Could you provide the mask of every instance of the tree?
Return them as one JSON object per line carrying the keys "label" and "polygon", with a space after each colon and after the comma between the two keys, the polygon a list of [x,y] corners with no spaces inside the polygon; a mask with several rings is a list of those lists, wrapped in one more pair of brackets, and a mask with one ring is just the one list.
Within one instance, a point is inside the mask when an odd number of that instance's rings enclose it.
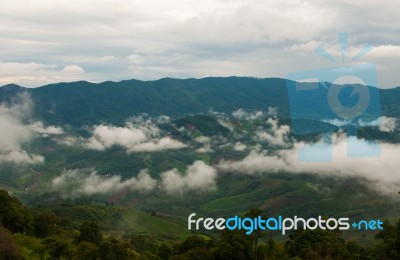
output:
{"label": "tree", "polygon": [[224,229],[221,233],[221,238],[216,244],[215,251],[215,255],[216,259],[221,259],[221,260],[225,259],[240,260],[251,259],[252,254],[252,250],[253,240],[250,236],[246,235],[245,230],[232,230],[232,231]]}
{"label": "tree", "polygon": [[72,256],[72,246],[71,242],[61,237],[56,236],[52,236],[45,239],[42,243],[42,247],[39,251],[46,252],[53,258],[60,259],[61,257],[65,257],[69,260]]}
{"label": "tree", "polygon": [[347,250],[351,256],[351,259],[368,259],[369,254],[370,255],[365,248],[361,246],[358,242],[354,240],[349,240],[351,241],[348,241],[346,246],[347,248]]}
{"label": "tree", "polygon": [[13,233],[19,232],[23,233],[26,232],[31,231],[32,225],[32,216],[28,209],[23,206],[19,200],[15,198],[10,196],[6,190],[0,190],[0,224],[7,228],[7,229]]}
{"label": "tree", "polygon": [[162,259],[167,260],[171,258],[172,253],[171,248],[164,244],[162,244],[158,247],[157,252],[157,256],[158,256]]}
{"label": "tree", "polygon": [[34,220],[34,232],[36,236],[40,237],[44,237],[55,234],[57,232],[58,228],[57,226],[60,221],[60,218],[53,212],[49,210],[45,210],[35,215]]}
{"label": "tree", "polygon": [[94,244],[89,242],[83,241],[81,242],[80,242],[76,249],[76,251],[74,255],[74,259],[81,260],[96,260],[98,256],[98,247]]}
{"label": "tree", "polygon": [[[395,225],[391,225],[389,221],[384,221],[383,228],[383,230],[377,233],[375,238],[381,240],[382,240],[382,244],[381,244],[374,248],[375,254],[382,258],[396,259],[400,259],[400,219]],[[379,251],[383,251],[384,252],[379,252]]]}
{"label": "tree", "polygon": [[[258,246],[258,239],[264,236],[265,231],[260,229],[255,229],[250,235],[252,238],[254,242],[254,255],[256,260],[258,259],[258,252],[257,254]],[[254,208],[251,208],[250,211],[245,214],[245,217],[253,219],[259,217],[260,215],[262,219],[266,219],[266,216],[262,210]]]}
{"label": "tree", "polygon": [[339,233],[333,231],[316,229],[317,230],[307,230],[299,229],[294,232],[289,236],[289,240],[287,241],[285,246],[289,254],[293,257],[299,257],[303,259],[321,259],[330,258],[349,259],[350,255],[346,247],[345,241],[341,238]]}
{"label": "tree", "polygon": [[102,237],[99,227],[96,223],[92,222],[85,222],[87,221],[83,222],[79,230],[80,232],[80,234],[78,238],[77,239],[78,242],[80,242],[84,241],[92,243],[96,245],[99,245],[103,238]]}
{"label": "tree", "polygon": [[136,251],[141,253],[147,251],[154,252],[157,250],[156,241],[153,237],[145,235],[136,235],[133,234],[125,236],[126,239],[129,239],[130,242],[133,247]]}
{"label": "tree", "polygon": [[131,260],[136,258],[131,246],[127,243],[126,242],[122,242],[114,238],[111,238],[107,240],[102,242],[99,247],[99,255],[101,259],[106,259]]}
{"label": "tree", "polygon": [[177,253],[180,254],[185,253],[191,250],[198,248],[209,248],[212,242],[212,241],[208,239],[208,240],[200,236],[196,235],[193,235],[187,238],[186,238],[184,242],[180,244],[177,250]]}
{"label": "tree", "polygon": [[9,232],[6,228],[0,226],[0,259],[11,259],[9,260],[16,259],[23,259],[19,251],[19,248],[15,245]]}
{"label": "tree", "polygon": [[175,249],[175,255],[173,259],[200,259],[198,260],[205,259],[213,259],[213,247],[214,243],[213,240],[205,238],[204,236],[194,235],[189,237],[182,243],[177,245]]}

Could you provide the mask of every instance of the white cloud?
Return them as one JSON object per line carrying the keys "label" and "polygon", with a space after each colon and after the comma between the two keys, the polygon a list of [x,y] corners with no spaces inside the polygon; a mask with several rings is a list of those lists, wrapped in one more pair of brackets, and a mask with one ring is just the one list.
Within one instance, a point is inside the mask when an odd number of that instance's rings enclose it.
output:
{"label": "white cloud", "polygon": [[244,144],[240,142],[236,142],[234,146],[234,150],[237,151],[243,151],[247,149],[247,146]]}
{"label": "white cloud", "polygon": [[222,118],[218,117],[220,118],[217,118],[217,122],[222,126],[226,128],[230,131],[232,131],[230,132],[234,131],[235,127],[234,126],[229,120]]}
{"label": "white cloud", "polygon": [[347,125],[360,126],[358,127],[373,126],[378,126],[379,130],[383,132],[390,132],[396,130],[397,124],[397,120],[398,119],[389,117],[383,116],[371,121],[367,121],[362,119],[360,119],[356,122],[352,122],[351,120],[331,119],[326,119],[321,121],[335,125],[339,127]]}
{"label": "white cloud", "polygon": [[[330,1],[325,3],[316,0],[306,1],[293,0],[277,1],[250,0],[246,1],[195,0],[191,1],[174,0],[169,2],[157,0],[147,2],[122,0],[87,0],[76,2],[61,0],[30,0],[22,1],[2,0],[0,4],[0,14],[2,18],[0,58],[8,65],[18,60],[19,68],[30,67],[27,71],[8,67],[6,76],[1,77],[0,83],[16,83],[32,86],[61,81],[84,80],[94,81],[117,80],[130,78],[153,79],[164,77],[192,77],[242,75],[265,77],[270,76],[285,76],[289,70],[297,71],[311,68],[315,63],[308,55],[300,57],[296,54],[312,54],[315,43],[325,43],[330,46],[337,43],[337,28],[345,28],[352,38],[351,44],[358,47],[370,41],[376,50],[374,55],[371,51],[371,59],[379,59],[378,67],[392,60],[385,84],[393,86],[398,83],[396,72],[399,68],[395,61],[400,43],[397,37],[400,29],[396,22],[399,4],[392,1],[364,1],[362,5],[355,1]],[[361,16],[365,18],[363,23],[358,22]]]}
{"label": "white cloud", "polygon": [[[80,67],[76,65],[66,66],[62,69],[56,64],[52,63],[47,64],[43,63],[26,61],[28,62],[0,62],[0,85],[6,85],[4,84],[14,83],[29,87],[38,87],[46,84],[58,82],[68,82],[80,80],[84,78],[83,74],[84,70]],[[96,81],[91,78],[86,79],[90,81]]]}
{"label": "white cloud", "polygon": [[[77,136],[68,135],[66,136],[61,137],[63,138],[56,138],[55,141],[60,144],[62,144],[68,146],[72,146],[77,145],[82,143],[82,138],[76,137]],[[100,145],[101,147],[101,144]]]}
{"label": "white cloud", "polygon": [[[344,136],[340,136],[334,139],[334,144],[318,146],[315,151],[315,155],[324,154],[333,148],[333,160],[330,162],[305,162],[299,160],[299,152],[304,146],[304,142],[295,143],[293,149],[286,149],[280,150],[275,153],[268,153],[265,151],[252,151],[243,160],[237,161],[221,162],[218,167],[219,170],[237,172],[247,174],[275,173],[280,172],[316,174],[323,176],[350,177],[358,177],[364,180],[369,187],[378,191],[384,194],[396,194],[400,189],[400,176],[399,172],[400,162],[396,159],[400,151],[400,145],[384,143],[380,144],[381,154],[379,157],[355,157],[347,156],[347,140]],[[373,145],[363,140],[359,140],[352,137],[349,139],[352,144],[358,146],[361,152],[376,148]]]}
{"label": "white cloud", "polygon": [[119,127],[108,125],[103,125],[95,126],[92,132],[92,136],[87,141],[85,145],[86,148],[96,150],[103,151],[115,145],[123,147],[129,152],[151,152],[172,149],[180,149],[188,146],[181,142],[168,137],[160,137],[160,130],[153,124],[149,121],[141,121],[140,125],[133,126],[132,123],[128,123],[123,127]]}
{"label": "white cloud", "polygon": [[83,68],[77,65],[69,65],[65,66],[62,70],[62,72],[67,73],[83,73],[86,71]]}
{"label": "white cloud", "polygon": [[2,104],[0,107],[0,161],[5,162],[23,163],[34,164],[42,163],[44,160],[43,156],[28,153],[27,151],[23,150],[22,145],[32,140],[33,136],[31,129],[23,121],[29,116],[32,106],[32,102],[29,96],[24,93],[16,98],[15,103],[9,106]]}
{"label": "white cloud", "polygon": [[115,175],[113,176],[103,176],[92,170],[88,172],[80,170],[69,170],[63,172],[61,175],[52,180],[52,184],[54,188],[70,195],[88,195],[110,193],[118,191],[126,188],[133,191],[146,192],[151,191],[157,186],[157,181],[151,178],[151,177],[146,170],[142,170],[137,177],[132,177],[123,181],[120,176]]}
{"label": "white cloud", "polygon": [[203,144],[206,144],[210,143],[211,139],[209,137],[205,136],[200,136],[195,139],[196,141],[196,142]]}
{"label": "white cloud", "polygon": [[213,151],[213,150],[209,144],[206,144],[206,145],[197,149],[196,150],[197,153],[208,153]]}
{"label": "white cloud", "polygon": [[372,121],[368,121],[360,120],[356,123],[361,126],[378,126],[380,131],[386,132],[390,132],[395,130],[397,125],[397,119],[384,116]]}
{"label": "white cloud", "polygon": [[269,107],[268,110],[267,115],[270,117],[277,117],[278,115],[278,108],[276,107]]}
{"label": "white cloud", "polygon": [[386,132],[390,132],[396,130],[397,123],[397,119],[396,118],[384,117],[386,116],[382,117],[381,116],[381,121],[379,125],[380,132],[381,131]]}
{"label": "white cloud", "polygon": [[250,120],[254,120],[259,119],[263,117],[263,111],[249,112],[241,108],[237,110],[232,112],[232,115],[237,118],[240,119]]}
{"label": "white cloud", "polygon": [[303,43],[295,44],[286,49],[289,51],[297,52],[307,54],[313,53],[317,47],[321,45],[322,44],[314,40],[312,40],[305,43]]}
{"label": "white cloud", "polygon": [[118,175],[99,175],[95,170],[69,170],[65,171],[59,176],[52,180],[52,184],[53,188],[60,191],[69,196],[74,196],[100,194],[104,194],[116,192],[125,189],[132,191],[145,192],[151,192],[157,189],[170,194],[181,194],[190,191],[206,191],[215,189],[217,176],[214,168],[201,161],[197,161],[187,167],[185,174],[180,174],[178,170],[174,169],[161,173],[159,180],[153,179],[149,174],[147,170],[142,170],[136,177],[132,177],[124,180]]}
{"label": "white cloud", "polygon": [[164,150],[175,149],[180,149],[185,147],[188,146],[179,141],[174,140],[169,137],[164,137],[159,140],[136,144],[129,149],[128,152],[151,152]]}
{"label": "white cloud", "polygon": [[114,145],[119,145],[126,148],[130,148],[137,144],[146,140],[146,136],[143,130],[136,128],[129,124],[124,127],[120,127],[105,125],[100,125],[95,127],[93,131],[93,136],[89,140],[87,144],[88,148],[96,150],[104,150]]}
{"label": "white cloud", "polygon": [[378,46],[374,46],[370,54],[370,57],[368,58],[374,59],[378,59],[376,58],[383,59],[398,59],[400,56],[400,45],[380,45]]}
{"label": "white cloud", "polygon": [[321,121],[324,122],[337,126],[341,127],[340,126],[350,125],[352,124],[351,120],[344,120],[336,118],[334,119],[325,119]]}
{"label": "white cloud", "polygon": [[256,138],[259,140],[263,141],[267,141],[270,145],[279,146],[286,146],[287,144],[287,135],[288,135],[290,131],[290,127],[286,125],[278,125],[278,121],[277,119],[269,118],[266,122],[272,127],[266,131],[260,131],[256,133]]}
{"label": "white cloud", "polygon": [[169,193],[175,194],[176,193],[181,193],[192,190],[196,190],[205,191],[215,189],[217,175],[216,170],[212,167],[206,164],[202,161],[196,161],[191,165],[187,168],[186,172],[183,176],[175,169],[170,170],[161,174],[161,185],[162,189]]}
{"label": "white cloud", "polygon": [[39,121],[36,122],[30,125],[30,127],[33,131],[37,133],[42,134],[42,136],[53,135],[59,135],[64,133],[64,131],[61,127],[53,126],[44,126],[43,122]]}
{"label": "white cloud", "polygon": [[29,154],[25,151],[21,149],[20,150],[16,150],[8,151],[4,153],[0,154],[0,161],[5,162],[21,163],[32,164],[40,164],[44,162],[44,157],[39,155],[33,154]]}

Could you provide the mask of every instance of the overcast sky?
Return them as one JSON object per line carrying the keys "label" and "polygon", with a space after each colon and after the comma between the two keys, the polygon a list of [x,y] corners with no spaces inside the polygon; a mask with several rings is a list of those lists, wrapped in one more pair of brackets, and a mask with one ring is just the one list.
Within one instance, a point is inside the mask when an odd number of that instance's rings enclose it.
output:
{"label": "overcast sky", "polygon": [[[399,87],[400,55],[400,1],[348,0],[314,1],[286,0],[275,1],[241,0],[104,0],[0,0],[0,85],[16,83],[29,88],[55,82],[85,80],[95,82],[110,80],[116,81],[134,78],[148,80],[170,77],[184,78],[214,76],[229,76],[284,77],[291,72],[341,66],[338,33],[348,32],[348,47],[345,65],[361,63],[374,63],[378,72],[378,86],[383,87]],[[350,62],[351,58],[368,43],[373,46],[372,51],[355,62]],[[323,47],[339,61],[336,65],[314,51],[317,46]]]}

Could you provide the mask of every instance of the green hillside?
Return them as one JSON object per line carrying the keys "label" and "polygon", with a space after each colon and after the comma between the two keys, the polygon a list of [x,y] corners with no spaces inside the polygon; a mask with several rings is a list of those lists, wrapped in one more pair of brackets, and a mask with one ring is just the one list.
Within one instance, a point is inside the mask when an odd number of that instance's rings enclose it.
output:
{"label": "green hillside", "polygon": [[[215,111],[229,113],[240,108],[250,110],[258,110],[276,106],[280,117],[289,118],[288,93],[288,80],[276,78],[267,78],[263,79],[243,77],[214,77],[199,79],[178,79],[166,78],[154,81],[129,80],[118,82],[105,82],[97,84],[82,81],[78,82],[53,84],[33,89],[24,89],[15,85],[8,85],[0,88],[0,101],[9,101],[17,92],[24,91],[30,93],[35,103],[35,116],[51,124],[76,126],[96,124],[100,122],[107,122],[115,124],[122,124],[126,118],[135,114],[147,113],[153,115],[185,116],[189,114],[207,113],[211,108]],[[400,89],[379,90],[381,99],[382,115],[400,117],[397,101],[399,100]],[[309,113],[321,114],[320,107],[316,102],[327,102],[309,94],[303,103],[312,103]]]}

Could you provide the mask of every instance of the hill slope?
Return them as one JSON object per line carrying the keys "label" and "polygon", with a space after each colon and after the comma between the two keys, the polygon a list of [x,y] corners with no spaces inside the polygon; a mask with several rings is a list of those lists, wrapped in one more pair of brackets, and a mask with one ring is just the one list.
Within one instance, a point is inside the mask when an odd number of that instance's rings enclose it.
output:
{"label": "hill slope", "polygon": [[[251,110],[278,107],[279,117],[289,118],[288,94],[287,90],[288,80],[276,78],[267,78],[263,79],[244,77],[212,77],[199,79],[178,79],[166,78],[154,81],[129,80],[118,82],[105,82],[97,84],[82,81],[70,83],[57,83],[33,89],[27,89],[14,85],[8,85],[0,88],[0,102],[10,100],[17,92],[26,91],[31,95],[35,104],[35,116],[51,124],[67,124],[75,126],[86,125],[102,122],[121,124],[126,118],[135,114],[147,113],[153,115],[182,116],[207,112],[211,109],[216,111],[229,113],[240,108]],[[400,111],[396,103],[400,96],[400,88],[380,90],[382,114],[394,117],[400,117]],[[308,113],[320,113],[319,106],[313,103],[317,102],[325,102],[311,93],[304,101],[315,105],[310,107]]]}

